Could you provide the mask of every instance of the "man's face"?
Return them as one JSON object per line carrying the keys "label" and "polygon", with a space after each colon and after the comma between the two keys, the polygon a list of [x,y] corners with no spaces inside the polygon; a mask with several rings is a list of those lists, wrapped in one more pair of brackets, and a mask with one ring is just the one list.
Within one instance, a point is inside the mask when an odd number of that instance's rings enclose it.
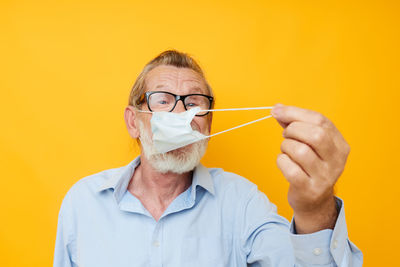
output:
{"label": "man's face", "polygon": [[[209,95],[206,85],[202,77],[194,71],[188,68],[179,68],[172,66],[161,65],[150,71],[146,76],[146,91],[164,91],[179,95],[184,95],[196,93],[201,94]],[[210,115],[205,116],[195,116],[191,124],[192,128],[204,134],[209,134],[211,124]],[[179,100],[172,112],[180,113],[186,111],[182,102]],[[150,130],[150,122],[151,116],[145,115],[143,119],[146,128]],[[142,110],[148,110],[147,104],[146,103],[142,104]]]}
{"label": "man's face", "polygon": [[[152,115],[148,113],[142,113],[137,113],[137,123],[140,134],[142,152],[155,170],[163,173],[167,172],[184,173],[192,170],[197,166],[205,152],[208,140],[206,139],[200,141],[163,154],[153,154],[154,150],[152,143],[151,125],[150,122]],[[146,77],[146,91],[166,91],[177,95],[198,94],[209,94],[205,83],[202,77],[193,70],[186,68],[179,68],[171,66],[158,66],[149,72]],[[191,123],[192,128],[206,135],[210,133],[211,115],[204,116],[195,116]],[[177,113],[186,111],[182,101],[178,101],[173,111]],[[142,103],[141,110],[148,110],[147,103]]]}

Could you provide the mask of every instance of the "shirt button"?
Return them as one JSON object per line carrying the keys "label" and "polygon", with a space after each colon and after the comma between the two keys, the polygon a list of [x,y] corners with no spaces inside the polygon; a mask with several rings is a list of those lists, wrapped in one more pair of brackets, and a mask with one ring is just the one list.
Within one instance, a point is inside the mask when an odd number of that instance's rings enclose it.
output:
{"label": "shirt button", "polygon": [[158,241],[154,241],[153,244],[153,246],[158,247],[160,246],[160,242]]}
{"label": "shirt button", "polygon": [[323,251],[319,248],[315,248],[313,251],[313,254],[317,256],[319,256],[322,252]]}
{"label": "shirt button", "polygon": [[335,249],[336,249],[338,245],[338,241],[336,240],[335,239],[332,246],[334,250]]}

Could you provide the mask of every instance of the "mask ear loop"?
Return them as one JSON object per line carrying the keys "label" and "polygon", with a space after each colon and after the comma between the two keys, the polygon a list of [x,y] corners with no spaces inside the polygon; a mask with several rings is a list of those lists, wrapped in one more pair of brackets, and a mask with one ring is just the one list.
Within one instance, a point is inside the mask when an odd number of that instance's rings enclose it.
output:
{"label": "mask ear loop", "polygon": [[236,108],[220,109],[216,109],[200,110],[201,111],[231,111],[248,110],[258,110],[273,109],[273,107],[271,106],[267,107],[257,107],[241,108]]}
{"label": "mask ear loop", "polygon": [[[215,136],[232,130],[236,129],[252,124],[266,119],[272,117],[272,115],[269,115],[264,117],[245,123],[240,125],[224,130],[220,132],[215,133],[211,135],[207,136],[207,138]],[[258,110],[267,109],[271,109],[274,107],[254,107],[250,108],[240,108],[222,109],[218,109],[200,110],[203,111],[213,112],[216,111],[230,111],[249,110]]]}

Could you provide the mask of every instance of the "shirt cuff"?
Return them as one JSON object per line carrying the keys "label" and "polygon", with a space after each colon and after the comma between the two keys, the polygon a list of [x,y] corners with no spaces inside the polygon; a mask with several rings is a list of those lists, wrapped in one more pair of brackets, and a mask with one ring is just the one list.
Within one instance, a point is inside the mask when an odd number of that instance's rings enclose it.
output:
{"label": "shirt cuff", "polygon": [[328,264],[334,260],[337,265],[341,263],[344,256],[344,253],[348,238],[347,228],[345,218],[343,201],[339,198],[336,197],[336,200],[339,213],[335,225],[334,229],[326,229],[310,234],[295,234],[293,217],[290,225],[291,239],[296,258],[302,262],[310,264]]}

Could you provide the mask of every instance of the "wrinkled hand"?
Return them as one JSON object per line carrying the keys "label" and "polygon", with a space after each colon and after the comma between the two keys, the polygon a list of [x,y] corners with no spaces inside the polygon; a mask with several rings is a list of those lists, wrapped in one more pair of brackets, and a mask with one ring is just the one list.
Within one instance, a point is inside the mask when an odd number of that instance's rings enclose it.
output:
{"label": "wrinkled hand", "polygon": [[288,201],[294,211],[294,218],[297,233],[309,233],[329,228],[333,229],[337,216],[336,204],[334,198],[333,191],[335,183],[343,171],[350,150],[349,146],[341,134],[330,120],[319,113],[313,111],[291,106],[286,106],[278,104],[273,108],[271,112],[273,116],[284,129],[283,134],[284,140],[281,145],[282,154],[277,157],[277,165],[290,184],[288,195]]}

